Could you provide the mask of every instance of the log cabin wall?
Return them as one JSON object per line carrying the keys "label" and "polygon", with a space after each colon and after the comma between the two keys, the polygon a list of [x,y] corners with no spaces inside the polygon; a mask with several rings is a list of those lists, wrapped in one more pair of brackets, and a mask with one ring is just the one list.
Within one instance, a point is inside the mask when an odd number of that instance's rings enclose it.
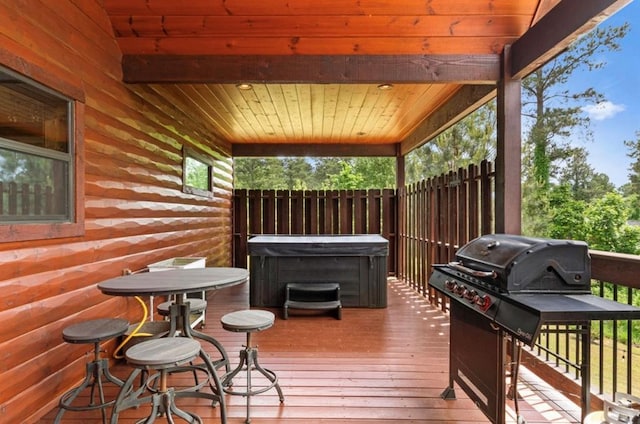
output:
{"label": "log cabin wall", "polygon": [[[72,323],[99,317],[120,316],[136,322],[142,313],[136,300],[105,296],[95,287],[99,281],[122,274],[125,268],[134,270],[164,259],[182,256],[207,256],[207,266],[231,265],[231,210],[232,164],[229,145],[216,141],[214,130],[198,122],[197,109],[184,100],[184,87],[170,86],[129,85],[122,84],[121,55],[100,1],[34,1],[0,1],[0,64],[56,89],[63,88],[77,99],[81,140],[78,161],[80,191],[79,216],[84,215],[84,234],[76,237],[50,238],[45,235],[32,241],[12,241],[6,231],[0,245],[0,423],[32,423],[57,404],[60,394],[77,384],[84,374],[87,346],[63,343],[61,329]],[[215,159],[216,167],[214,198],[208,198],[182,193],[182,146],[191,147]]]}

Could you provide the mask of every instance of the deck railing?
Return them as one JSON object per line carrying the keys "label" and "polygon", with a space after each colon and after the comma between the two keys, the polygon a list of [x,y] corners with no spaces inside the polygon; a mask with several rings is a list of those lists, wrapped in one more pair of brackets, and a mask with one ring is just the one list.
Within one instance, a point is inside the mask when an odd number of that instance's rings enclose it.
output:
{"label": "deck railing", "polygon": [[[494,174],[489,163],[483,162],[480,167],[471,167],[409,186],[399,191],[398,276],[444,311],[448,311],[448,300],[427,289],[431,265],[451,261],[457,249],[478,235],[493,232],[493,211],[490,206]],[[640,322],[625,321],[593,322],[591,329],[592,346],[590,371],[592,393],[611,397],[615,391],[640,395],[640,345],[634,344],[633,335],[640,333]],[[526,362],[535,365],[535,371],[577,402],[580,398],[581,334],[574,326],[554,326],[544,328],[536,346],[527,356]],[[594,294],[623,302],[640,305],[640,256],[591,251]]]}
{"label": "deck railing", "polygon": [[494,232],[492,200],[494,174],[491,163],[484,160],[479,166],[474,165],[434,178],[421,181],[398,190],[399,219],[398,226],[398,276],[406,281],[417,291],[430,298],[433,303],[439,303],[443,300],[435,298],[436,294],[428,291],[428,279],[433,264],[446,263],[452,260],[458,248],[479,235]]}
{"label": "deck railing", "polygon": [[[428,280],[432,265],[452,260],[458,248],[479,235],[494,232],[493,210],[494,174],[491,163],[484,163],[404,187],[398,190],[312,191],[238,190],[234,191],[234,260],[236,266],[247,266],[247,237],[257,234],[380,234],[390,241],[389,270],[444,311],[448,311],[448,301],[429,289]],[[591,359],[592,393],[611,397],[615,391],[640,395],[640,345],[633,343],[634,323],[636,335],[640,330],[640,322],[619,321],[610,323],[595,322],[591,327],[592,348]],[[534,371],[577,402],[580,398],[580,334],[570,328],[553,327],[543,332],[535,349],[526,353],[525,363],[535,363]],[[597,285],[594,293],[619,301],[640,303],[640,256],[591,251],[592,263],[592,276]]]}

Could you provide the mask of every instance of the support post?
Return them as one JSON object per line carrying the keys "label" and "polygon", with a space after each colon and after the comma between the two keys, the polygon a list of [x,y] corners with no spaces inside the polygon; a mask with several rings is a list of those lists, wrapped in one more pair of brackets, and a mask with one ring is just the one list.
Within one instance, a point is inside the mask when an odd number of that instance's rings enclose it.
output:
{"label": "support post", "polygon": [[521,165],[521,81],[510,76],[511,47],[506,45],[502,57],[501,77],[498,84],[497,97],[497,145],[495,191],[495,233],[521,234]]}

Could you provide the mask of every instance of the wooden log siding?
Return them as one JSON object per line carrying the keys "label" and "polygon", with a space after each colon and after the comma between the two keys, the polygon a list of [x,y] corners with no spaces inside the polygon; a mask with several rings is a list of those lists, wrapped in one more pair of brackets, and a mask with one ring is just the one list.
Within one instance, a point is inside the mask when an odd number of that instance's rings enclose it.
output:
{"label": "wooden log siding", "polygon": [[395,190],[387,189],[328,191],[246,190],[234,190],[234,266],[247,267],[247,241],[250,236],[260,234],[380,234],[389,241],[389,249],[388,272],[395,273],[396,268],[395,254],[397,205]]}
{"label": "wooden log siding", "polygon": [[[232,166],[230,145],[217,141],[215,129],[206,125],[200,111],[178,86],[129,85],[122,83],[121,56],[109,21],[99,1],[33,1],[24,3],[0,2],[0,64],[72,97],[83,111],[83,153],[79,158],[85,169],[76,177],[85,194],[77,206],[85,215],[84,235],[71,238],[50,238],[43,232],[41,239],[20,242],[0,240],[0,375],[0,423],[32,423],[57,404],[60,395],[78,383],[84,374],[87,346],[64,343],[61,330],[71,323],[99,317],[120,316],[136,323],[142,315],[136,300],[102,295],[95,286],[99,281],[122,274],[124,268],[136,270],[158,261],[179,256],[206,256],[208,266],[227,266],[231,264],[231,236]],[[182,148],[186,145],[216,159],[214,196],[210,199],[182,192]],[[106,346],[109,355],[113,350],[113,343]]]}
{"label": "wooden log siding", "polygon": [[493,224],[493,210],[491,199],[495,175],[490,162],[484,161],[479,165],[472,165],[467,168],[409,185],[398,191],[399,212],[400,216],[398,227],[398,277],[404,279],[410,286],[430,299],[432,303],[439,303],[446,310],[446,306],[434,293],[428,291],[428,279],[433,264],[446,263],[452,260],[458,248],[479,235],[492,232]]}

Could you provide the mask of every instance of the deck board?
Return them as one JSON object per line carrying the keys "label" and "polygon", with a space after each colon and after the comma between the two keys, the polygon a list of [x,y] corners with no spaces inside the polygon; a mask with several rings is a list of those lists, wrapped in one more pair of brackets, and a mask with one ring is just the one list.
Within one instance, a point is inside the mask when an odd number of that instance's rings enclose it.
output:
{"label": "deck board", "polygon": [[[308,423],[331,424],[452,423],[457,424],[486,423],[490,422],[460,389],[456,390],[457,400],[444,400],[439,397],[448,382],[448,317],[431,306],[400,281],[389,279],[388,307],[380,309],[344,308],[342,320],[336,320],[331,312],[292,311],[289,320],[280,319],[281,311],[273,309],[278,318],[272,328],[252,336],[259,349],[260,365],[276,372],[285,397],[285,404],[280,404],[275,389],[252,398],[251,421],[256,424],[289,424]],[[206,326],[202,330],[218,339],[228,350],[233,366],[238,362],[238,352],[245,341],[245,334],[228,332],[221,328],[219,320],[224,313],[248,307],[248,283],[209,294]],[[548,393],[530,390],[536,385],[523,382],[518,386],[524,400],[519,403],[521,413],[528,423],[575,423],[580,410],[548,397]],[[201,399],[178,399],[181,408],[198,413],[206,423],[219,422],[219,410]],[[228,424],[244,423],[246,410],[244,397],[227,395]],[[100,413],[93,412],[65,412],[63,423],[88,423],[101,421]],[[145,416],[149,409],[143,407],[122,412],[119,422],[129,424]],[[176,385],[188,384],[188,374],[179,374],[170,379]],[[113,372],[124,378],[129,370],[125,364],[118,364]],[[512,405],[507,405],[508,423],[515,423],[515,416]],[[56,410],[51,410],[39,423],[52,423]],[[562,409],[572,409],[573,417]],[[109,388],[109,395],[116,390]]]}

